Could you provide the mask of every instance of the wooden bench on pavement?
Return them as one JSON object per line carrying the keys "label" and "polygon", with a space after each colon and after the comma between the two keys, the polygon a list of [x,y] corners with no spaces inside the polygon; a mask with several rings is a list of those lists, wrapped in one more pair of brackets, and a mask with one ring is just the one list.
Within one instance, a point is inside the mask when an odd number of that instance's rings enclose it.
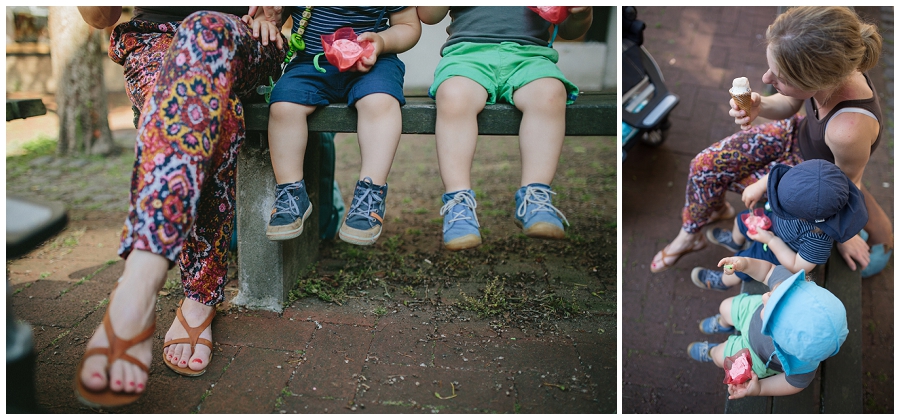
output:
{"label": "wooden bench on pavement", "polygon": [[[268,121],[268,104],[245,104],[247,137],[238,158],[237,191],[238,262],[239,292],[232,303],[253,308],[281,311],[290,291],[295,285],[302,271],[312,266],[316,260],[319,244],[319,164],[322,154],[321,142],[311,140],[316,132],[356,132],[357,115],[355,108],[350,108],[345,104],[334,104],[318,109],[307,119],[310,136],[304,162],[304,174],[313,210],[300,237],[287,241],[274,242],[266,239],[265,232],[274,200],[275,179],[270,159],[267,139]],[[619,129],[617,113],[618,104],[615,93],[582,93],[573,104],[566,107],[566,136],[616,136]],[[479,135],[517,135],[522,114],[513,106],[506,104],[487,105],[478,116]],[[433,134],[436,116],[434,100],[426,97],[407,97],[407,103],[401,108],[404,134]]]}

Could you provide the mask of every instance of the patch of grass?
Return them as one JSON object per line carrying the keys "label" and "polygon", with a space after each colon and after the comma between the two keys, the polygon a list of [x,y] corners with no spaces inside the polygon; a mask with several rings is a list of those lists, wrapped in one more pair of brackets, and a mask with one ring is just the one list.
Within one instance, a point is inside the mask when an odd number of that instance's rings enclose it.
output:
{"label": "patch of grass", "polygon": [[387,313],[387,309],[383,306],[379,306],[372,310],[373,314],[379,317],[383,316]]}
{"label": "patch of grass", "polygon": [[463,299],[457,304],[463,309],[475,312],[482,317],[490,317],[504,313],[510,309],[504,292],[505,282],[497,277],[493,277],[482,291],[482,295],[478,298],[469,296],[463,292],[461,292]]}
{"label": "patch of grass", "polygon": [[406,230],[406,234],[412,235],[415,236],[420,236],[422,233],[421,229],[415,228],[407,228]]}
{"label": "patch of grass", "polygon": [[429,213],[429,209],[420,207],[413,210],[413,213],[419,215]]}
{"label": "patch of grass", "polygon": [[22,148],[29,157],[33,158],[38,156],[42,156],[54,154],[57,148],[58,143],[57,139],[45,136],[41,136],[33,140],[22,145]]}

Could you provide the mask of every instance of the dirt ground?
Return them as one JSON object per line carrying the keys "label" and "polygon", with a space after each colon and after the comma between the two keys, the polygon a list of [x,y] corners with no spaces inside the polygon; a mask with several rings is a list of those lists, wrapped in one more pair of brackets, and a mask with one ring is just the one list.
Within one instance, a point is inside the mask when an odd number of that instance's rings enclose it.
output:
{"label": "dirt ground", "polygon": [[[477,249],[454,253],[442,250],[440,200],[443,188],[439,177],[433,136],[403,136],[390,176],[384,232],[375,247],[359,247],[336,240],[322,243],[319,263],[313,271],[299,280],[293,296],[296,300],[315,299],[338,303],[367,301],[372,296],[385,301],[379,307],[429,305],[433,317],[441,319],[489,318],[491,327],[498,331],[514,328],[531,337],[559,335],[562,330],[617,336],[616,166],[618,156],[613,137],[567,137],[554,184],[555,204],[569,219],[566,241],[539,241],[526,238],[513,223],[514,197],[521,173],[517,137],[481,137],[472,175],[484,243]],[[58,256],[61,262],[66,254],[78,253],[77,261],[39,267],[7,266],[11,284],[34,281],[34,272],[40,272],[40,278],[55,278],[71,264],[94,266],[115,261],[118,236],[125,218],[135,130],[131,125],[129,106],[111,94],[111,126],[121,153],[107,157],[55,157],[52,140],[55,114],[7,124],[6,192],[66,203],[70,220],[66,229],[33,253]],[[336,177],[347,204],[359,171],[359,152],[355,134],[339,134],[336,138]],[[175,271],[168,292],[178,293]],[[616,394],[615,387],[609,384],[603,392]],[[225,290],[234,292],[236,279]],[[51,111],[53,98],[44,98]],[[430,298],[440,289],[439,299]],[[613,367],[616,356],[609,355]]]}

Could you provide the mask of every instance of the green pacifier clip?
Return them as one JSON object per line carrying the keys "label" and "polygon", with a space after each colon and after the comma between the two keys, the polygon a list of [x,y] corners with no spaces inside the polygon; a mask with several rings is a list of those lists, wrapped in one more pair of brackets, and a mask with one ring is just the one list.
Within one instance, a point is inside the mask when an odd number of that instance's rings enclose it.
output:
{"label": "green pacifier clip", "polygon": [[[292,33],[288,41],[288,50],[284,62],[285,64],[289,63],[296,52],[301,51],[305,49],[305,44],[302,38],[311,15],[313,7],[308,5],[305,9],[298,24],[298,28],[296,32]],[[257,93],[264,96],[266,103],[270,103],[270,96],[275,84],[271,75],[269,78],[269,85],[262,85],[257,88]]]}

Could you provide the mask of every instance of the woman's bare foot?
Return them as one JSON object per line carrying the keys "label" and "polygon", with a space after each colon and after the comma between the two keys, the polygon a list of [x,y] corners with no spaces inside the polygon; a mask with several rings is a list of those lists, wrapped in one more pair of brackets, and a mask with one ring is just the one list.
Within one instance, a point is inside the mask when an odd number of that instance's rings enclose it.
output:
{"label": "woman's bare foot", "polygon": [[[168,361],[182,368],[188,368],[194,371],[202,371],[209,363],[212,349],[201,342],[196,345],[192,351],[190,344],[186,343],[181,343],[170,345],[163,350],[164,356]],[[202,325],[215,310],[215,306],[208,306],[187,298],[182,302],[181,309],[182,313],[190,328]],[[188,333],[177,317],[166,334],[164,343],[179,338],[188,338]],[[201,339],[212,341],[211,324],[199,335]]]}
{"label": "woman's bare foot", "polygon": [[[690,234],[682,229],[673,241],[656,254],[653,259],[650,268],[652,273],[657,273],[666,270],[672,266],[684,255],[688,253],[701,250],[706,246],[706,242],[701,233]],[[713,212],[710,217],[711,222],[733,218],[735,215],[735,209],[726,201],[724,208]]]}
{"label": "woman's bare foot", "polygon": [[[107,309],[114,334],[120,339],[127,340],[136,337],[154,324],[156,296],[164,283],[169,261],[161,256],[143,251],[135,250],[128,257],[123,275],[114,291]],[[120,358],[116,360],[109,367],[106,355],[93,355],[86,359],[79,376],[84,387],[92,391],[102,391],[108,386],[113,392],[140,393],[146,389],[147,375],[140,367]],[[125,353],[133,357],[148,367],[152,359],[152,341],[148,339],[129,348]],[[109,347],[109,341],[102,323],[87,344],[87,349]]]}

